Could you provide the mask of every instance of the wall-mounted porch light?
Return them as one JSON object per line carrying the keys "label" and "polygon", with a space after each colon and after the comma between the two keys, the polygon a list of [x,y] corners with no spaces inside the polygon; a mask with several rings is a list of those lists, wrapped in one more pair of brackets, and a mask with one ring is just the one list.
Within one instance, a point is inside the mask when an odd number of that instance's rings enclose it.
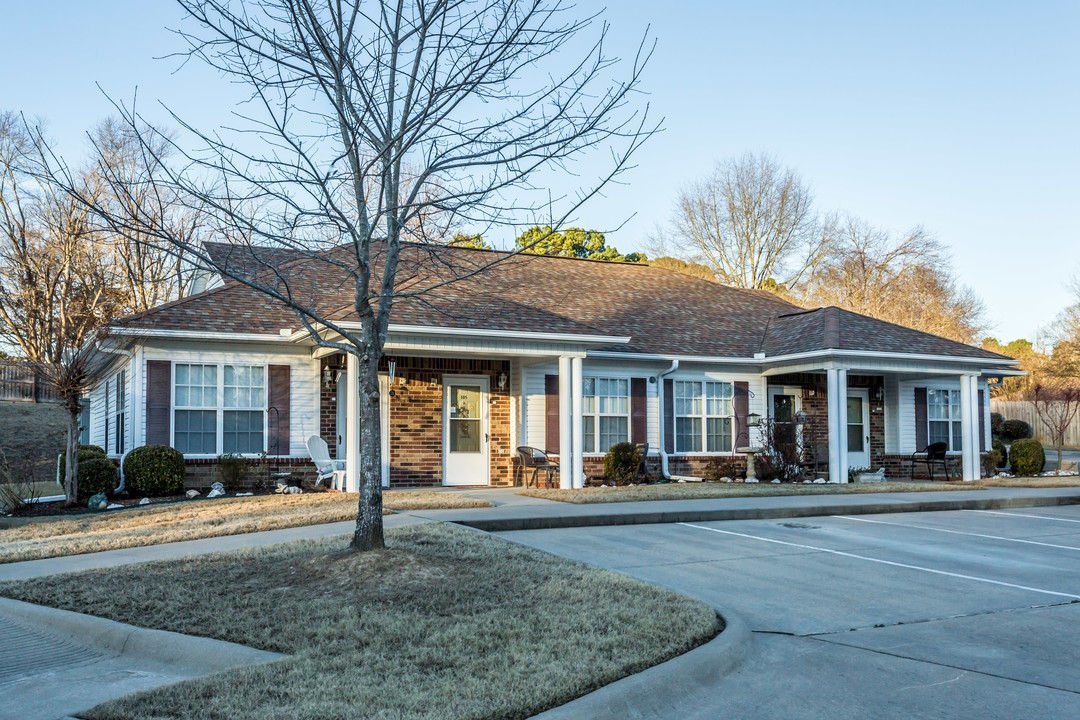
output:
{"label": "wall-mounted porch light", "polygon": [[504,390],[506,386],[508,379],[508,375],[504,372],[500,372],[497,377],[497,385],[500,390]]}
{"label": "wall-mounted porch light", "polygon": [[761,416],[756,413],[749,413],[747,416],[747,423],[748,427],[758,427],[760,424]]}

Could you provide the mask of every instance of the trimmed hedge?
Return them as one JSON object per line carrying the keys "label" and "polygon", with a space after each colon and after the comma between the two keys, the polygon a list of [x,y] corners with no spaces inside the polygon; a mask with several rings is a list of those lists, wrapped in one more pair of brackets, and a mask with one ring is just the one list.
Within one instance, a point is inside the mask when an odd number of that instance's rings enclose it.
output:
{"label": "trimmed hedge", "polygon": [[612,446],[604,458],[604,470],[605,478],[617,485],[624,485],[630,483],[638,473],[642,459],[640,450],[634,443],[624,442]]}
{"label": "trimmed hedge", "polygon": [[1030,438],[1034,435],[1031,426],[1027,422],[1020,420],[1006,420],[1002,422],[1001,438],[1007,442],[1014,442],[1018,440]]}
{"label": "trimmed hedge", "polygon": [[118,484],[118,471],[112,461],[104,457],[92,457],[88,459],[79,461],[77,475],[77,501],[84,504],[90,497],[99,493],[111,494],[116,488]]}
{"label": "trimmed hedge", "polygon": [[1021,439],[1012,444],[1010,451],[1010,467],[1013,475],[1022,476],[1029,476],[1034,475],[1042,471],[1045,465],[1045,455],[1043,447],[1039,441],[1032,439]]}
{"label": "trimmed hedge", "polygon": [[123,466],[125,481],[125,487],[132,496],[141,495],[151,497],[177,495],[182,492],[186,473],[186,468],[182,454],[173,448],[161,445],[150,445],[136,448],[130,451],[125,458]]}
{"label": "trimmed hedge", "polygon": [[991,414],[991,432],[994,437],[996,437],[1000,435],[1002,431],[1002,427],[1004,422],[1004,418],[1002,414],[993,412]]}
{"label": "trimmed hedge", "polygon": [[998,438],[994,438],[992,445],[992,452],[995,456],[995,468],[1006,468],[1009,464],[1009,456],[1008,449],[1004,443]]}
{"label": "trimmed hedge", "polygon": [[[104,449],[99,446],[86,444],[81,444],[78,449],[77,458],[80,464],[88,460],[96,458],[106,458],[107,455]],[[65,467],[66,463],[66,449],[61,454],[61,468]]]}

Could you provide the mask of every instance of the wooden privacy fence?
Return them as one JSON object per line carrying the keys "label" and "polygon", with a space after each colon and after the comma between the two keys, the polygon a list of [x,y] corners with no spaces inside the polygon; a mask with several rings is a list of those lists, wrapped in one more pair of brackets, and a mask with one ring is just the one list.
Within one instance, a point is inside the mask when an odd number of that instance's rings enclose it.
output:
{"label": "wooden privacy fence", "polygon": [[[1030,401],[1009,401],[991,400],[991,411],[1001,414],[1005,419],[1026,421],[1032,428],[1034,437],[1046,446],[1052,444],[1049,430],[1039,419],[1034,407],[1034,403]],[[1080,418],[1076,418],[1065,433],[1064,446],[1071,447],[1080,447]]]}
{"label": "wooden privacy fence", "polygon": [[23,363],[6,361],[0,361],[0,401],[19,402],[57,402],[61,400],[55,387],[41,378],[39,373],[35,372],[34,368]]}

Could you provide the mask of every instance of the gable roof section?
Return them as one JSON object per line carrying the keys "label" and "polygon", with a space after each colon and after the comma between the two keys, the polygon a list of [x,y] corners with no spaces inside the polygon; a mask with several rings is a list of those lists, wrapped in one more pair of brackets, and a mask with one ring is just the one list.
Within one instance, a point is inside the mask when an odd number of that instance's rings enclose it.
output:
{"label": "gable roof section", "polygon": [[[631,337],[630,343],[607,349],[628,353],[739,358],[750,358],[763,351],[768,357],[826,349],[895,352],[1001,360],[1007,358],[966,345],[832,307],[806,311],[765,291],[737,289],[654,266],[502,252],[409,243],[402,246],[395,291],[407,294],[396,299],[390,322],[399,325],[485,330]],[[299,327],[294,310],[239,282],[233,281],[121,321],[126,327],[193,331],[277,334],[282,329]],[[290,257],[291,251],[242,260],[236,249],[214,243],[207,248],[224,262],[237,262],[248,273],[258,274],[332,321],[355,320],[348,246],[327,250],[318,257]],[[381,275],[382,258],[376,256],[374,274]],[[463,280],[460,276],[471,271],[477,274]]]}

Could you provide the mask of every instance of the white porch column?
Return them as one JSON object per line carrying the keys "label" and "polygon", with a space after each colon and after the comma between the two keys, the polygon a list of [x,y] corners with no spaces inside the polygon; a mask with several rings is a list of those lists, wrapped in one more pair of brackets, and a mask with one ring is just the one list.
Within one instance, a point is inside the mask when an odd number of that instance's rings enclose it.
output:
{"label": "white porch column", "polygon": [[584,487],[583,452],[583,361],[581,357],[572,357],[571,363],[571,487],[580,488]]}
{"label": "white porch column", "polygon": [[979,444],[979,423],[978,418],[979,408],[977,386],[977,375],[960,375],[960,399],[962,446],[962,480],[967,481],[979,480],[981,474]]}
{"label": "white porch column", "polygon": [[345,491],[350,492],[359,492],[360,488],[359,468],[360,462],[359,446],[360,442],[359,391],[359,365],[357,356],[352,353],[346,353],[347,362],[346,369],[346,464]]}
{"label": "white porch column", "polygon": [[567,356],[559,356],[559,436],[560,440],[559,451],[559,462],[560,488],[565,489],[572,488],[572,456],[571,399],[572,390],[571,373],[571,358]]}
{"label": "white porch column", "polygon": [[827,409],[829,460],[829,480],[842,483],[847,482],[848,474],[847,443],[847,370],[840,368],[828,368],[827,372]]}

